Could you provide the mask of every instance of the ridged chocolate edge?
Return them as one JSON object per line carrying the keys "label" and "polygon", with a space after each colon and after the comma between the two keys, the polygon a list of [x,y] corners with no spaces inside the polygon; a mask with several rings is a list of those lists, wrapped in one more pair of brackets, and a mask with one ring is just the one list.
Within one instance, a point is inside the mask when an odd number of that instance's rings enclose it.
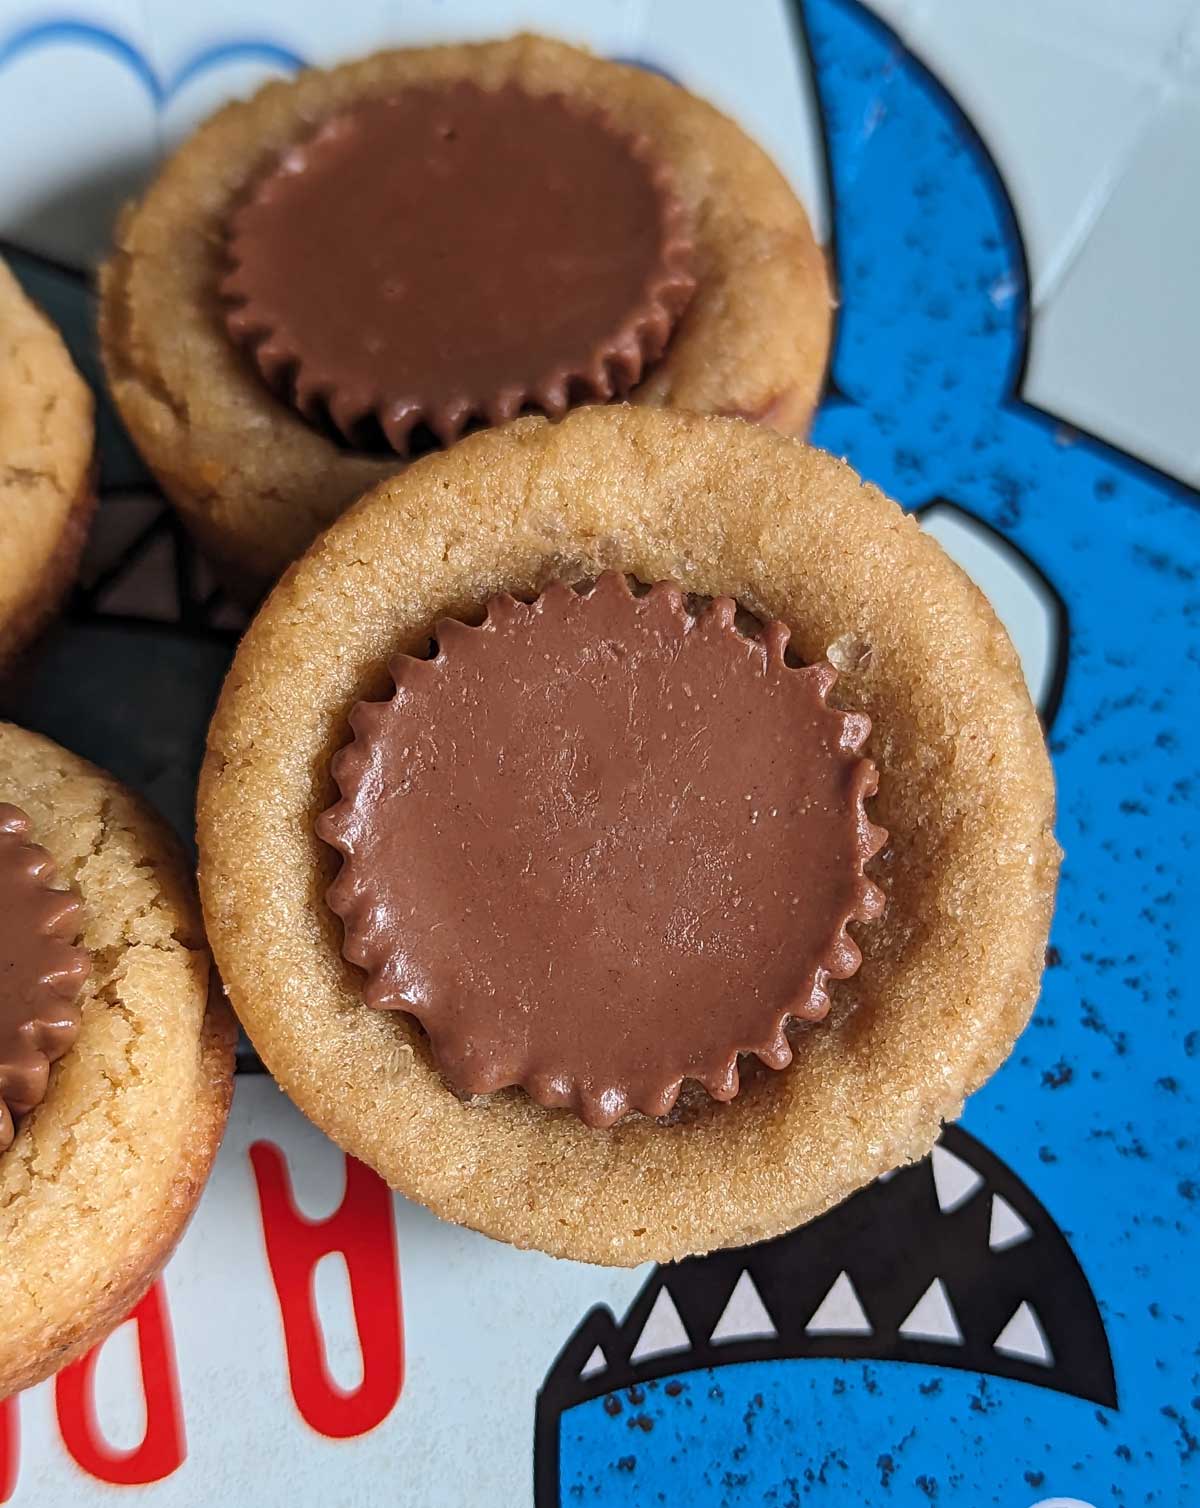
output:
{"label": "ridged chocolate edge", "polygon": [[[760,1041],[742,1043],[697,1071],[693,1067],[668,1084],[657,1097],[635,1101],[618,1085],[597,1092],[586,1088],[569,1065],[494,1083],[471,1093],[490,1093],[516,1084],[544,1108],[569,1108],[594,1128],[609,1128],[632,1110],[658,1119],[672,1110],[686,1078],[698,1082],[715,1101],[731,1101],[740,1090],[739,1056],[750,1053],[774,1071],[789,1066],[794,1052],[786,1031],[791,1021],[819,1022],[829,1011],[828,980],[850,978],[860,966],[863,955],[847,929],[852,922],[869,922],[883,915],[885,895],[863,871],[887,841],[888,833],[869,819],[864,804],[878,789],[878,773],[872,761],[861,757],[851,778],[859,849],[855,900],[828,946],[807,996],[797,996],[770,1018]],[[365,886],[355,870],[353,848],[346,835],[356,795],[369,765],[371,744],[389,701],[357,703],[349,716],[354,739],[335,754],[331,768],[341,798],[317,818],[317,835],[342,857],[341,869],[326,891],[326,902],[344,924],[343,958],[366,974],[362,997],[371,1008],[404,1009],[420,1021],[433,1043],[436,1031],[414,1010],[371,1002],[377,979],[369,970],[359,921],[371,904]],[[528,605],[504,593],[489,600],[483,622],[473,627],[455,619],[439,620],[433,630],[439,653],[431,660],[401,654],[388,667],[397,691],[437,677],[453,659],[454,645],[482,632],[501,631],[516,618],[535,611],[551,592],[574,592],[570,586],[555,582]],[[690,612],[682,589],[670,582],[659,582],[639,599],[621,573],[607,571],[582,597],[617,589],[632,601],[668,598],[683,632],[710,614],[723,630],[740,635],[733,598],[715,598],[697,613]],[[839,674],[828,661],[809,666],[786,666],[789,672],[814,678],[823,710],[841,722],[840,746],[847,755],[861,751],[871,733],[868,716],[829,707],[826,699]],[[765,623],[760,639],[769,663],[783,668],[790,632],[780,621]],[[434,1059],[452,1083],[435,1046]],[[444,1033],[437,1034],[443,1052],[447,1045]]]}
{"label": "ridged chocolate edge", "polygon": [[16,1134],[15,1121],[40,1105],[45,1093],[30,1095],[29,1075],[43,1066],[46,1070],[72,1047],[78,1032],[81,1015],[74,1001],[90,973],[91,957],[75,940],[79,937],[82,906],[76,891],[56,886],[56,865],[50,852],[32,840],[30,820],[22,810],[6,802],[0,804],[0,835],[14,842],[25,864],[28,884],[59,900],[59,904],[48,911],[33,944],[51,944],[41,980],[49,996],[62,1002],[55,1008],[61,1019],[53,1024],[32,1013],[18,1029],[26,1059],[23,1065],[8,1064],[0,1074],[0,1152],[7,1149]]}
{"label": "ridged chocolate edge", "polygon": [[[236,214],[274,180],[281,154],[251,185],[227,222],[224,250],[227,268],[218,288],[225,307],[224,323],[232,340],[252,357],[266,385],[311,423],[332,429],[349,445],[361,445],[372,430],[380,432],[397,456],[408,457],[414,432],[425,426],[447,447],[473,423],[502,424],[531,409],[556,420],[576,405],[607,402],[628,393],[662,354],[697,285],[689,267],[693,249],[686,208],[675,190],[669,165],[656,155],[648,135],[621,130],[606,109],[581,103],[558,91],[544,96],[597,123],[627,145],[632,157],[646,167],[659,199],[662,240],[658,266],[650,276],[644,300],[632,310],[618,330],[598,343],[586,365],[563,366],[529,386],[512,385],[486,397],[464,393],[433,409],[416,396],[395,396],[376,392],[366,399],[338,394],[336,380],[306,359],[301,347],[284,326],[255,309],[252,297],[239,282],[241,267],[236,250]],[[319,147],[324,132],[355,107],[335,113],[287,152],[292,156]]]}

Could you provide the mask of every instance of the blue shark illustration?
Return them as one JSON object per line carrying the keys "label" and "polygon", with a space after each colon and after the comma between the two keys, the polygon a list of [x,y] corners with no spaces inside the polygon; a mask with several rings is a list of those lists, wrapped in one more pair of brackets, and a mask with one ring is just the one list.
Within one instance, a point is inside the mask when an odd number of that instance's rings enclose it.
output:
{"label": "blue shark illustration", "polygon": [[840,307],[828,387],[812,436],[935,526],[993,536],[1039,577],[1052,641],[1037,691],[1060,783],[1059,835],[1067,854],[1042,1003],[1012,1060],[970,1104],[929,1160],[864,1190],[819,1222],[767,1244],[656,1270],[620,1325],[604,1308],[588,1314],[557,1358],[538,1401],[535,1458],[538,1508],[554,1505],[921,1505],[1181,1505],[1200,1498],[1200,1301],[1186,1254],[1196,1235],[1197,939],[1186,898],[1197,851],[1197,752],[1200,747],[1200,499],[1189,489],[1022,401],[1029,283],[1017,219],[982,141],[944,89],[857,0],[807,0],[798,12],[824,118]]}

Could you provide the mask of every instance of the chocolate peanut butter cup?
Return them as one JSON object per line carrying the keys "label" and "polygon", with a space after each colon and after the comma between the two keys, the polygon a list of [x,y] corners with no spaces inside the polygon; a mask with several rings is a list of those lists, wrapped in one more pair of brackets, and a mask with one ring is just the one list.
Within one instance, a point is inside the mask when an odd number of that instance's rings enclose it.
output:
{"label": "chocolate peanut butter cup", "polygon": [[827,980],[851,976],[861,960],[846,923],[878,916],[884,896],[862,871],[886,836],[867,820],[862,801],[877,788],[874,765],[859,757],[871,721],[825,704],[837,673],[827,662],[801,669],[784,662],[789,630],[773,621],[749,637],[735,625],[736,603],[725,597],[692,611],[679,588],[664,581],[638,596],[620,573],[608,572],[582,594],[559,582],[528,605],[504,594],[491,599],[479,628],[446,619],[435,625],[436,657],[400,656],[390,666],[396,694],[387,702],[360,702],[349,717],[356,737],[333,761],[342,800],[319,819],[318,832],[345,856],[327,900],[345,924],[344,956],[365,972],[364,999],[374,1008],[410,1011],[429,1033],[436,1062],[457,1092],[479,1094],[518,1084],[543,1106],[570,1106],[592,1127],[609,1127],[631,1109],[659,1117],[671,1110],[687,1077],[723,1101],[739,1092],[739,1053],[779,1070],[792,1061],[787,1023],[818,1020],[828,1012]]}
{"label": "chocolate peanut butter cup", "polygon": [[832,307],[827,260],[789,181],[734,121],[669,79],[542,37],[523,35],[502,40],[381,52],[327,69],[306,69],[216,113],[170,156],[140,202],[123,215],[101,282],[101,340],[110,390],[133,440],[201,546],[240,596],[255,597],[351,503],[414,456],[529,407],[550,415],[617,395],[643,406],[744,414],[789,435],[806,429],[825,380]]}
{"label": "chocolate peanut butter cup", "polygon": [[693,291],[685,210],[646,137],[620,130],[609,114],[559,94],[531,94],[512,84],[490,91],[460,80],[361,101],[327,119],[308,138],[289,147],[252,187],[226,227],[231,268],[221,284],[228,330],[251,352],[264,379],[310,420],[326,420],[348,443],[369,447],[380,438],[402,456],[420,432],[448,445],[471,423],[501,423],[528,409],[559,418],[571,404],[604,401],[629,391],[665,349],[673,324]]}
{"label": "chocolate peanut butter cup", "polygon": [[1053,783],[1042,732],[1011,642],[978,590],[915,520],[831,456],[743,421],[614,404],[484,429],[403,468],[328,530],[277,586],[242,640],[213,719],[198,797],[197,832],[207,934],[231,999],[267,1068],[318,1126],[411,1199],[498,1238],[576,1260],[627,1265],[760,1240],[815,1217],[874,1177],[922,1154],[1009,1051],[1037,999],[1058,868]]}
{"label": "chocolate peanut butter cup", "polygon": [[29,818],[16,806],[0,801],[0,1151],[11,1145],[15,1122],[44,1100],[51,1064],[64,1055],[75,1040],[80,1022],[76,1000],[91,967],[88,952],[75,944],[81,929],[81,907],[76,893],[58,887],[52,855],[32,841]]}

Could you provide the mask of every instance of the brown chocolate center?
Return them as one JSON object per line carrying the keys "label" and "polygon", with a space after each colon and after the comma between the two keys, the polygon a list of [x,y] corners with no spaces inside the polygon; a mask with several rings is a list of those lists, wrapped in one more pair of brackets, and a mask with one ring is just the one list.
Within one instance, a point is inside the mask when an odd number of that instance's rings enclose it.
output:
{"label": "brown chocolate center", "polygon": [[74,1003],[91,967],[87,952],[73,943],[80,930],[80,903],[73,893],[54,888],[54,864],[46,850],[31,842],[29,819],[15,806],[0,802],[0,1150],[11,1144],[15,1120],[41,1102],[46,1092],[50,1063],[63,1055],[73,1043],[79,1026],[79,1010]]}
{"label": "brown chocolate center", "polygon": [[882,897],[862,871],[884,837],[865,817],[862,799],[875,790],[875,767],[858,756],[870,722],[826,706],[833,667],[786,665],[787,629],[773,622],[756,638],[739,633],[728,598],[692,615],[678,589],[664,582],[638,598],[619,574],[608,573],[585,595],[555,584],[531,605],[494,597],[481,627],[439,622],[434,659],[397,658],[390,702],[357,704],[350,716],[355,738],[333,761],[342,799],[318,822],[318,832],[345,856],[327,899],[345,925],[345,958],[366,971],[364,997],[371,1007],[410,1011],[427,1030],[438,1066],[455,1090],[474,1094],[520,1084],[543,1106],[572,1106],[590,1125],[608,1126],[631,1109],[662,1116],[675,1103],[683,1078],[694,1078],[719,1100],[737,1094],[739,1053],[750,1052],[777,1069],[791,1061],[787,1019],[817,1019],[828,1010],[827,979],[851,974],[861,959],[845,924],[878,914]]}
{"label": "brown chocolate center", "polygon": [[252,349],[263,376],[311,420],[327,419],[352,443],[369,444],[374,433],[404,455],[419,425],[447,444],[471,421],[502,422],[529,406],[558,417],[572,401],[601,401],[627,391],[661,352],[692,288],[681,208],[643,140],[621,133],[605,115],[556,95],[530,95],[511,85],[489,92],[461,82],[413,89],[356,103],[289,150],[256,183],[227,226],[231,269],[222,286],[232,336]]}

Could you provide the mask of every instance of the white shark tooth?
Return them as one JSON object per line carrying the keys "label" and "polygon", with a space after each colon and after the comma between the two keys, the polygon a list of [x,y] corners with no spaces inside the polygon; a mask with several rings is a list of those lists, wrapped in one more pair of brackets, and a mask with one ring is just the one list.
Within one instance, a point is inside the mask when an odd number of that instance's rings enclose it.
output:
{"label": "white shark tooth", "polygon": [[984,1182],[983,1176],[962,1159],[939,1145],[935,1145],[932,1151],[932,1168],[936,1194],[940,1210],[944,1214],[949,1214],[966,1203]]}
{"label": "white shark tooth", "polygon": [[989,1235],[989,1247],[994,1251],[1004,1251],[1030,1238],[1033,1233],[1031,1228],[1006,1199],[998,1194],[993,1194],[992,1201]]}
{"label": "white shark tooth", "polygon": [[606,1355],[599,1345],[596,1345],[578,1374],[581,1379],[589,1378],[607,1369],[608,1363]]}
{"label": "white shark tooth", "polygon": [[758,1338],[775,1338],[778,1333],[748,1270],[743,1270],[711,1335],[712,1342],[720,1344],[734,1341]]}
{"label": "white shark tooth", "polygon": [[936,1276],[899,1328],[899,1333],[905,1337],[962,1345],[963,1336],[942,1280]]}
{"label": "white shark tooth", "polygon": [[638,1363],[655,1356],[689,1349],[691,1342],[671,1295],[665,1286],[660,1289],[630,1357],[631,1363]]}
{"label": "white shark tooth", "polygon": [[842,1270],[805,1327],[808,1334],[849,1334],[868,1335],[874,1332],[847,1271]]}
{"label": "white shark tooth", "polygon": [[1022,1301],[993,1344],[995,1350],[1007,1356],[1045,1366],[1052,1366],[1054,1361],[1053,1353],[1035,1310],[1027,1301]]}

